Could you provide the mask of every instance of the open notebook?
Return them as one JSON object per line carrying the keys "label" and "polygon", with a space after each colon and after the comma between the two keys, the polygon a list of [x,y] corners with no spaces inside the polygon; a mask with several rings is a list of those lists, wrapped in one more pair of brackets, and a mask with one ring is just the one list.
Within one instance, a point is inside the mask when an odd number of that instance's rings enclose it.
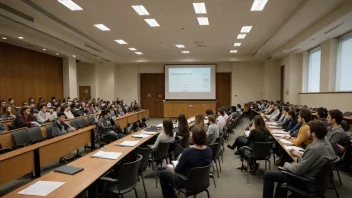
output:
{"label": "open notebook", "polygon": [[118,152],[110,152],[100,151],[91,156],[94,158],[110,159],[116,160],[122,153]]}

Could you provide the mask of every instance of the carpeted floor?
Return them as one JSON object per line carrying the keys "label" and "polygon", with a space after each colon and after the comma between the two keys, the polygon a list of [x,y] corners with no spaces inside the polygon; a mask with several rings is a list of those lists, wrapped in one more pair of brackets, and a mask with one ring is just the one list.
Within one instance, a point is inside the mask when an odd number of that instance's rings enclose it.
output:
{"label": "carpeted floor", "polygon": [[[216,180],[217,188],[215,188],[211,180],[209,190],[210,196],[214,198],[233,198],[237,197],[254,198],[260,198],[262,195],[264,167],[265,169],[264,162],[261,162],[260,171],[254,175],[249,175],[249,178],[247,172],[242,172],[236,169],[241,163],[239,157],[234,155],[234,151],[230,150],[226,148],[224,154],[224,162],[221,163],[222,171],[220,174],[220,178],[215,178]],[[158,182],[158,188],[155,187],[155,182],[154,173],[151,168],[144,173],[148,196],[150,198],[157,198],[162,197],[160,185]],[[341,198],[352,197],[352,176],[340,171],[343,184],[341,187],[336,180],[337,187]],[[0,186],[0,196],[1,196],[23,185],[30,181],[30,179],[21,178],[23,179],[13,181],[5,185]],[[235,135],[231,135],[229,143],[232,143],[237,136],[242,133],[241,130],[249,124],[249,120],[245,117],[242,124],[235,129]],[[148,126],[156,125],[162,122],[162,119],[150,119],[146,122]],[[139,197],[145,197],[142,184],[138,182],[137,186],[137,190]],[[45,173],[60,165],[56,162],[45,168]],[[328,198],[332,198],[336,197],[333,190],[328,190],[326,197]],[[130,198],[135,197],[133,191],[123,196],[126,198]],[[200,198],[207,198],[206,193],[203,193],[196,196]],[[274,166],[272,161],[272,168],[276,170],[276,166]]]}

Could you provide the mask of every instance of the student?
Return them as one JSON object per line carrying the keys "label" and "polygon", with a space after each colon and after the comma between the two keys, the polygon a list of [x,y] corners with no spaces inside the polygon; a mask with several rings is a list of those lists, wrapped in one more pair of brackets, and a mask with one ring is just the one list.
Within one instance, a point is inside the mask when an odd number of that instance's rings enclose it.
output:
{"label": "student", "polygon": [[224,109],[226,108],[223,108],[224,112],[224,118],[227,124],[228,122],[230,117],[229,116],[227,113],[229,113]]}
{"label": "student", "polygon": [[[49,107],[49,114],[52,116],[53,120],[57,120],[58,119],[57,112],[54,110],[56,109],[55,107],[51,107],[50,109]],[[60,108],[58,107],[57,107],[58,110]]]}
{"label": "student", "polygon": [[124,137],[124,135],[120,133],[117,133],[117,129],[115,128],[111,122],[111,116],[109,110],[103,110],[101,113],[101,115],[99,120],[99,124],[101,128],[101,130],[99,130],[100,135],[104,136],[103,137],[112,141],[114,141],[116,140]]}
{"label": "student", "polygon": [[39,109],[40,104],[41,104],[45,103],[44,99],[41,97],[39,97],[39,100],[37,105],[37,109]]}
{"label": "student", "polygon": [[40,110],[38,114],[37,113],[36,118],[38,122],[38,123],[43,124],[47,122],[49,122],[53,121],[53,117],[47,112],[47,106],[45,104],[41,104],[39,108],[40,108]]}
{"label": "student", "polygon": [[131,102],[131,106],[129,107],[128,108],[128,112],[134,112],[139,110],[137,108],[135,102]]}
{"label": "student", "polygon": [[220,127],[216,124],[216,120],[214,115],[209,115],[208,117],[208,121],[210,125],[208,127],[206,135],[207,135],[207,141],[208,139],[207,144],[210,145],[208,144],[213,144],[215,143],[217,138],[219,137],[219,133]]}
{"label": "student", "polygon": [[321,107],[319,108],[318,108],[316,112],[316,118],[317,116],[318,120],[322,121],[328,128],[329,123],[328,125],[327,115],[328,117],[328,112],[326,108]]}
{"label": "student", "polygon": [[298,122],[302,125],[301,126],[299,130],[297,138],[292,142],[294,146],[301,146],[304,148],[309,145],[312,141],[308,135],[307,131],[309,128],[310,127],[306,124],[311,120],[311,112],[310,110],[306,108],[302,108],[299,112],[298,118]]}
{"label": "student", "polygon": [[163,143],[172,142],[175,140],[173,128],[173,123],[171,119],[164,119],[163,122],[163,130],[159,135],[153,146],[151,147],[153,150],[157,150],[159,143]]}
{"label": "student", "polygon": [[2,100],[0,101],[1,107],[2,108],[7,104],[6,101]]}
{"label": "student", "polygon": [[224,128],[226,124],[226,121],[224,117],[224,110],[219,108],[217,111],[217,115],[218,115],[217,119],[217,123],[219,127],[220,131],[220,133],[222,133]]}
{"label": "student", "polygon": [[204,128],[205,130],[206,131],[207,131],[207,127],[209,126],[205,125],[204,121],[204,117],[203,115],[199,113],[199,115],[198,113],[195,117],[195,121],[194,125],[190,127],[191,132],[194,126],[200,126]]}
{"label": "student", "polygon": [[289,120],[289,124],[285,127],[283,127],[284,129],[284,131],[294,131],[300,128],[300,123],[297,122],[297,118],[296,114],[293,110],[289,110],[291,111],[288,111],[288,115],[287,115]]}
{"label": "student", "polygon": [[329,126],[329,131],[327,134],[326,138],[328,142],[338,144],[346,148],[349,144],[349,139],[346,132],[344,130],[341,126],[341,123],[343,119],[343,115],[341,111],[336,109],[332,110],[330,110],[328,114],[328,118],[327,120],[330,127]]}
{"label": "student", "polygon": [[[323,168],[326,163],[331,162],[337,158],[330,144],[324,140],[327,133],[327,130],[325,126],[322,122],[318,120],[310,121],[307,127],[307,131],[305,131],[313,140],[312,144],[311,144],[306,148],[301,160],[296,163],[290,163],[286,162],[283,168],[287,171],[305,178],[310,181],[314,182],[316,174]],[[284,176],[282,172],[277,170],[270,170],[265,172],[264,176],[263,189],[263,198],[273,198],[274,192],[273,193],[275,181],[278,183],[276,188],[275,197],[281,198],[282,197],[287,197],[287,188],[282,188],[282,184],[286,182]]]}
{"label": "student", "polygon": [[31,127],[32,125],[39,126],[41,126],[37,122],[34,116],[32,116],[30,112],[30,108],[28,107],[22,107],[20,111],[20,115],[17,116],[14,122],[14,126],[17,128],[26,127]]}
{"label": "student", "polygon": [[237,103],[236,110],[239,114],[242,114],[242,111],[241,106],[242,105],[238,104]]}
{"label": "student", "polygon": [[2,109],[2,114],[1,118],[4,120],[13,119],[17,118],[15,117],[17,116],[13,115],[11,110],[12,110],[11,106],[6,105],[6,107],[5,105]]}
{"label": "student", "polygon": [[274,111],[270,114],[265,116],[265,118],[272,122],[273,122],[277,119],[280,114],[280,108],[279,103],[278,105],[277,103],[273,105],[273,109]]}
{"label": "student", "polygon": [[89,105],[88,112],[90,114],[94,114],[96,112],[94,103],[90,103]]}
{"label": "student", "polygon": [[123,109],[121,105],[118,105],[118,110],[119,116],[121,116],[125,115],[125,111],[124,113]]}
{"label": "student", "polygon": [[[188,148],[189,146],[189,140],[190,136],[189,127],[186,117],[184,114],[179,114],[178,119],[178,131],[176,135],[176,137],[179,137],[179,135],[182,139],[181,140],[181,145],[179,145],[183,148]],[[177,138],[179,139],[181,138]]]}
{"label": "student", "polygon": [[76,129],[65,122],[66,117],[64,113],[63,112],[59,112],[57,116],[58,118],[54,123],[52,127],[52,134],[54,137],[66,134],[67,133],[73,131],[77,130]]}
{"label": "student", "polygon": [[187,177],[190,169],[197,167],[202,167],[207,166],[212,163],[212,152],[210,148],[206,144],[207,140],[205,131],[203,127],[199,126],[194,126],[192,132],[193,136],[194,145],[189,148],[185,149],[182,153],[178,163],[174,170],[168,169],[160,172],[160,184],[162,189],[162,193],[164,198],[168,198],[177,197],[173,189],[173,185],[177,184],[177,188],[185,188],[185,180],[181,179],[178,174],[182,176]]}
{"label": "student", "polygon": [[282,114],[279,120],[276,122],[278,126],[283,126],[288,125],[289,121],[287,114],[288,114],[289,108],[286,106],[285,105],[282,109]]}
{"label": "student", "polygon": [[110,107],[110,113],[112,117],[118,117],[119,116],[117,111],[117,107],[116,109],[115,105],[112,104]]}
{"label": "student", "polygon": [[206,116],[213,115],[214,115],[214,111],[213,113],[212,109],[207,109],[206,112]]}
{"label": "student", "polygon": [[63,107],[62,105],[60,112],[63,112],[66,116],[67,119],[74,119],[75,116],[73,115],[70,109],[70,106],[66,105],[64,105]]}
{"label": "student", "polygon": [[11,111],[13,115],[17,115],[19,113],[15,105],[14,104],[14,99],[13,98],[9,98],[8,101],[9,106],[11,107]]}

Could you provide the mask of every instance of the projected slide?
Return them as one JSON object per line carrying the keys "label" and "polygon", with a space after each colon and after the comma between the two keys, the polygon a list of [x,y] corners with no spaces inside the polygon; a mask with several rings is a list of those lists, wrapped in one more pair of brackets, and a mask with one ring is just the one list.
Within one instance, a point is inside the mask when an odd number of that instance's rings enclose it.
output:
{"label": "projected slide", "polygon": [[169,92],[211,92],[211,68],[207,67],[208,68],[170,68],[169,71]]}

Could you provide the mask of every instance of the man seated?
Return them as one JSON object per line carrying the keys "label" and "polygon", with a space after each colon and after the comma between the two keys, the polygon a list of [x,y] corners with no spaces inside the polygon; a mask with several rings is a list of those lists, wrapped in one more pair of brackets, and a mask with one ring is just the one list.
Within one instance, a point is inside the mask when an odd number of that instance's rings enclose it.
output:
{"label": "man seated", "polygon": [[328,113],[328,118],[327,116],[328,125],[331,127],[328,127],[328,132],[326,137],[327,141],[331,143],[332,144],[336,144],[339,151],[337,154],[342,154],[344,149],[349,146],[349,139],[346,132],[344,130],[341,126],[341,123],[343,119],[343,115],[341,111],[339,110],[330,110]]}
{"label": "man seated", "polygon": [[103,110],[101,113],[101,117],[99,120],[99,124],[101,128],[101,130],[99,130],[99,132],[102,136],[103,137],[109,140],[114,141],[118,139],[122,138],[125,136],[121,133],[118,133],[118,129],[111,123],[111,116],[109,110]]}
{"label": "man seated", "polygon": [[[297,163],[295,162],[290,163],[286,162],[283,168],[287,171],[305,178],[311,181],[314,181],[316,175],[323,167],[327,162],[330,162],[336,159],[336,156],[330,144],[325,139],[327,131],[325,124],[318,120],[313,121],[309,122],[306,133],[314,140],[306,149],[301,159]],[[263,189],[263,198],[273,198],[274,192],[274,182],[278,182],[275,193],[275,198],[287,197],[287,189],[281,186],[286,182],[283,173],[277,170],[271,170],[265,172],[264,176]]]}
{"label": "man seated", "polygon": [[274,111],[270,114],[265,116],[265,118],[272,122],[274,122],[278,117],[280,114],[280,105],[276,103],[276,105],[275,103],[272,107]]}
{"label": "man seated", "polygon": [[211,144],[215,143],[217,138],[219,137],[219,133],[220,127],[216,124],[216,120],[214,115],[209,115],[208,117],[208,121],[210,125],[208,127],[207,134],[206,132],[207,136],[207,144]]}
{"label": "man seated", "polygon": [[54,123],[52,127],[52,134],[54,137],[66,134],[67,133],[73,131],[77,130],[76,129],[65,122],[66,117],[64,112],[59,112],[57,115],[58,118]]}
{"label": "man seated", "polygon": [[217,115],[218,115],[217,119],[217,123],[219,127],[220,131],[220,133],[222,133],[224,128],[226,124],[226,119],[225,121],[224,114],[225,114],[223,109],[219,108],[217,111]]}
{"label": "man seated", "polygon": [[39,108],[40,108],[40,110],[36,116],[37,122],[41,124],[43,124],[47,122],[51,122],[53,120],[53,116],[49,113],[47,111],[47,105],[43,104],[41,104]]}

